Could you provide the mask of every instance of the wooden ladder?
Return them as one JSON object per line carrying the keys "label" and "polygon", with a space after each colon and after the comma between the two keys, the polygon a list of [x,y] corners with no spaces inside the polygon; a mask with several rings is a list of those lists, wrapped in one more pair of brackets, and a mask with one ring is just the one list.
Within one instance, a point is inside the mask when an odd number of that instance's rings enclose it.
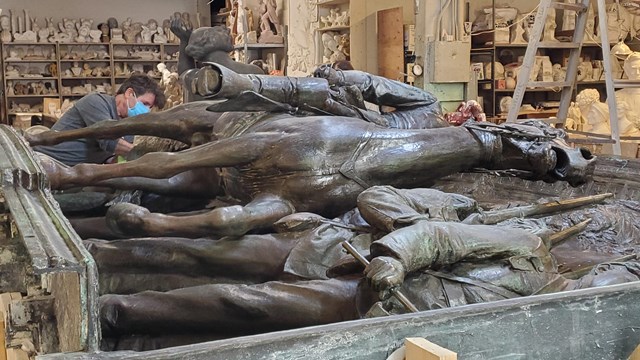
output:
{"label": "wooden ladder", "polygon": [[[574,4],[548,0],[540,0],[533,28],[530,35],[529,45],[526,50],[522,66],[518,73],[518,80],[507,118],[507,122],[516,122],[521,105],[527,88],[561,88],[561,100],[556,119],[553,123],[564,123],[572,100],[587,20],[590,0],[579,0]],[[615,88],[630,87],[640,87],[640,82],[634,81],[614,81],[612,75],[609,43],[607,29],[607,15],[605,9],[605,0],[596,0],[599,26],[599,33],[601,38],[605,81],[613,144],[613,155],[621,155],[621,151],[618,124],[618,119],[615,95]],[[570,49],[565,80],[552,82],[530,81],[530,76],[534,65],[537,52],[541,48]],[[577,16],[572,42],[558,42],[540,41],[548,13],[549,8],[575,11]]]}

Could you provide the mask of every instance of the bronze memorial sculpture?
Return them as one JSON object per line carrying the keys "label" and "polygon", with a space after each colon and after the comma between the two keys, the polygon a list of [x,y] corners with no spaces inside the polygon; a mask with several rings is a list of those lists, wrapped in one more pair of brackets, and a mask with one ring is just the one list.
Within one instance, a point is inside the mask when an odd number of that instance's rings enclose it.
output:
{"label": "bronze memorial sculpture", "polygon": [[[211,213],[178,218],[150,213],[134,205],[122,204],[112,208],[113,224],[119,231],[135,235],[207,236],[213,234],[243,234],[252,229],[268,226],[282,217],[297,211],[313,212],[330,218],[352,208],[359,193],[372,185],[391,185],[404,188],[429,186],[432,181],[447,174],[478,168],[497,170],[519,169],[509,174],[532,180],[563,180],[575,185],[582,183],[592,171],[595,158],[587,150],[569,148],[562,139],[563,132],[537,122],[499,126],[489,123],[470,123],[460,127],[444,127],[433,129],[390,129],[356,118],[340,116],[293,116],[287,113],[243,112],[224,112],[211,125],[213,141],[176,153],[151,153],[123,164],[99,165],[81,164],[69,169],[49,161],[45,163],[53,189],[100,184],[126,187],[131,181],[143,189],[145,182],[138,177],[157,179],[169,178],[190,170],[208,168],[209,195],[220,191],[243,201],[246,205],[215,209]],[[228,94],[229,70],[217,65],[201,69],[198,86],[214,93],[199,92],[208,96],[223,96],[233,99],[210,106],[210,110],[246,106],[245,98],[262,99],[270,106],[276,103],[268,97],[282,96],[283,79],[294,85],[294,79],[253,75],[244,78],[245,91]],[[424,113],[433,106],[432,96],[419,95],[413,87],[405,100],[420,98],[416,106],[408,106],[390,114],[392,119],[405,118],[402,113],[417,114],[425,122],[434,117]],[[120,132],[151,134],[155,125],[139,116],[138,121],[120,122],[104,132],[117,137]],[[28,137],[30,144],[54,143],[65,137],[64,133],[45,133]],[[302,85],[289,93],[299,95],[290,101],[295,106],[304,107],[311,95],[304,92],[305,79],[298,79]],[[394,99],[404,94],[394,90],[406,88],[404,84],[386,80],[382,92]],[[357,113],[357,108],[327,98],[314,105],[330,104],[321,113],[333,108]],[[198,115],[189,112],[189,106],[203,108],[199,102],[185,105],[185,115],[174,109],[166,113],[189,120]],[[93,133],[92,127],[72,134],[81,137]],[[258,94],[251,85],[260,80],[262,94]],[[178,184],[175,178],[169,183],[188,189],[194,184]],[[187,121],[176,125],[168,121],[166,128],[178,128]],[[327,84],[325,79],[311,79],[314,84]],[[217,84],[210,81],[215,75],[222,76]],[[150,186],[160,188],[157,181],[151,179]],[[371,77],[357,77],[370,81]],[[378,99],[387,99],[375,93]],[[311,100],[323,98],[317,95]]]}
{"label": "bronze memorial sculpture", "polygon": [[[186,78],[187,86],[207,101],[192,102],[167,111],[65,133],[50,132],[26,136],[31,145],[50,144],[77,137],[118,137],[125,133],[165,136],[194,146],[176,153],[150,153],[122,164],[63,166],[42,156],[41,160],[54,190],[94,185],[211,197],[222,194],[239,199],[242,205],[219,207],[206,213],[176,216],[153,213],[133,204],[116,204],[106,216],[112,228],[123,235],[156,237],[108,242],[87,239],[86,244],[96,259],[101,271],[101,318],[107,348],[146,348],[354,319],[366,314],[379,297],[361,282],[363,278],[350,262],[341,262],[340,241],[349,240],[361,250],[371,249],[372,260],[364,273],[376,290],[411,283],[408,296],[422,310],[638,279],[635,264],[605,265],[611,270],[576,282],[562,277],[539,232],[518,225],[477,225],[460,223],[477,205],[469,198],[422,189],[444,175],[481,168],[530,180],[566,181],[577,187],[592,174],[595,158],[586,149],[572,149],[563,141],[563,132],[540,122],[500,125],[471,121],[459,127],[446,126],[435,97],[419,89],[357,71],[337,71],[323,66],[312,79],[239,74],[212,62]],[[366,222],[327,220],[353,209],[357,204]],[[365,109],[364,100],[397,108],[394,112],[379,114]],[[397,311],[397,303],[378,304],[369,315]],[[271,227],[290,230],[270,234]],[[199,239],[166,238],[180,236]]]}

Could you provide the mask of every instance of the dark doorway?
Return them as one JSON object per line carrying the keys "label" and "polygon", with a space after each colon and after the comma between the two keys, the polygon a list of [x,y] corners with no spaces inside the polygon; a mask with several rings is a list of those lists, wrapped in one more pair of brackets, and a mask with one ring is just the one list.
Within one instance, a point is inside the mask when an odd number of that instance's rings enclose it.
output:
{"label": "dark doorway", "polygon": [[230,9],[230,5],[228,9],[226,4],[231,2],[228,0],[213,0],[209,3],[210,7],[210,10],[212,22],[212,26],[225,25],[226,18],[226,14]]}

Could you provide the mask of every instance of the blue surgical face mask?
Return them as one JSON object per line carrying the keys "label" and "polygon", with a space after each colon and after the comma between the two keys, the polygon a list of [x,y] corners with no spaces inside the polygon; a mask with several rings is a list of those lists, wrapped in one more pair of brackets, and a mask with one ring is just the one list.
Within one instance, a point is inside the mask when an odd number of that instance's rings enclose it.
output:
{"label": "blue surgical face mask", "polygon": [[137,101],[137,97],[135,93],[134,94],[134,100],[136,100],[135,105],[129,109],[128,102],[127,103],[128,110],[127,113],[128,117],[137,116],[135,115],[145,114],[151,111],[150,110],[150,109],[141,102]]}

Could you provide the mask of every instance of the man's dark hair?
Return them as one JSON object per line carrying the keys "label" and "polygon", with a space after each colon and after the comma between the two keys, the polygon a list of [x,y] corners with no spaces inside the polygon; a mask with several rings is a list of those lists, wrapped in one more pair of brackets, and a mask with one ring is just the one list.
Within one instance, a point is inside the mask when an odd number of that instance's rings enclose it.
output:
{"label": "man's dark hair", "polygon": [[154,105],[159,109],[164,109],[166,98],[157,81],[149,76],[142,74],[135,74],[132,75],[122,83],[116,94],[124,94],[128,88],[132,88],[137,95],[140,96],[146,93],[151,93],[155,95],[155,100]]}

